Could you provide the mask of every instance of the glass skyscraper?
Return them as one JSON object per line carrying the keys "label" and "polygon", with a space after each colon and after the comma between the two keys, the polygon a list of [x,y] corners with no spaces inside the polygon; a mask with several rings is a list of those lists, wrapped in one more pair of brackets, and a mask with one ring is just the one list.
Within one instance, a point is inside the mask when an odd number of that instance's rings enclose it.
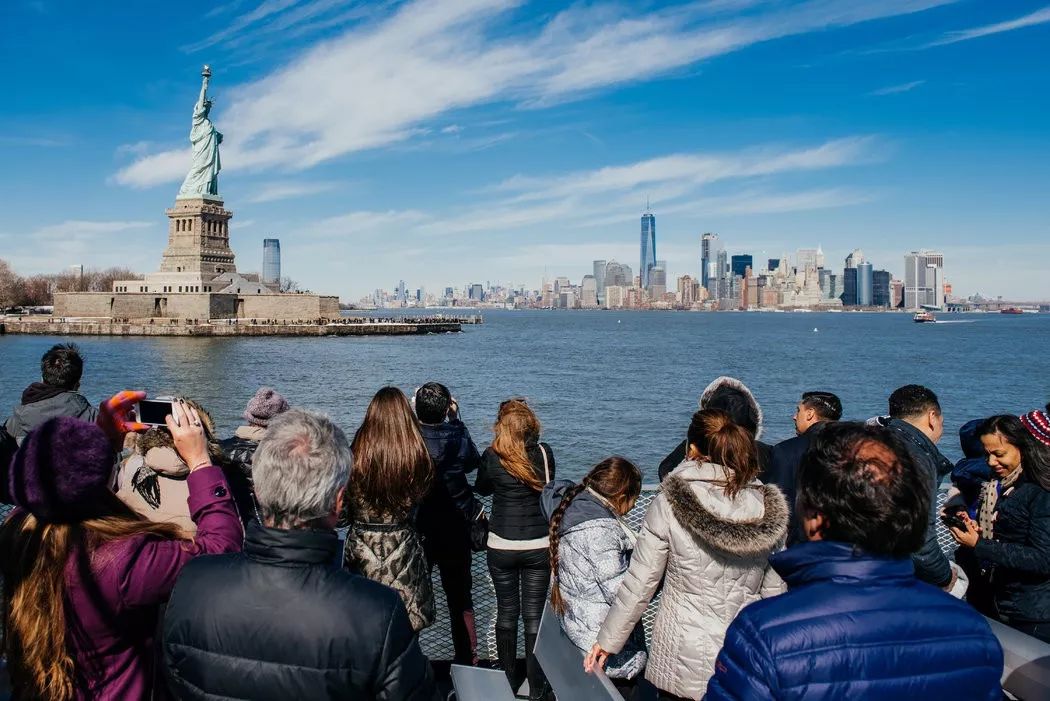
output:
{"label": "glass skyscraper", "polygon": [[648,289],[651,269],[656,265],[656,234],[655,217],[649,210],[641,216],[640,265],[639,271],[640,283],[641,288]]}
{"label": "glass skyscraper", "polygon": [[860,306],[872,306],[873,302],[873,265],[869,262],[865,262],[857,265],[857,299],[856,303]]}
{"label": "glass skyscraper", "polygon": [[742,255],[733,255],[731,258],[731,271],[734,276],[746,277],[746,272],[747,268],[753,268],[753,259],[752,255],[744,254]]}
{"label": "glass skyscraper", "polygon": [[279,284],[281,279],[281,265],[280,244],[279,239],[273,238],[269,238],[263,240],[263,247],[262,282],[265,284]]}

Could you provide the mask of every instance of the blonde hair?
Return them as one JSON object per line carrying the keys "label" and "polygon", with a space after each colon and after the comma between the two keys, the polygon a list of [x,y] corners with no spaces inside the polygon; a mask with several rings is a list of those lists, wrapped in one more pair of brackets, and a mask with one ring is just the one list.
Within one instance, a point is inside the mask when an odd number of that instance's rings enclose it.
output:
{"label": "blonde hair", "polygon": [[527,453],[527,444],[539,440],[541,429],[540,422],[534,413],[523,400],[510,400],[501,405],[493,430],[494,434],[492,449],[499,458],[502,466],[511,476],[538,492],[544,487],[544,482],[537,474],[532,462]]}

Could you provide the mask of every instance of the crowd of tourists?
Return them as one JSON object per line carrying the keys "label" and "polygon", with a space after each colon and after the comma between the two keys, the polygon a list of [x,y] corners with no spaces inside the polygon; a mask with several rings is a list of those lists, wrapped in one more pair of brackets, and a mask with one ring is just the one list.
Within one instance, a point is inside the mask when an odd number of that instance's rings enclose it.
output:
{"label": "crowd of tourists", "polygon": [[[1000,699],[1003,652],[984,615],[1050,642],[1050,409],[973,420],[960,431],[965,458],[954,466],[937,449],[945,423],[937,397],[929,388],[908,384],[889,395],[887,417],[843,422],[843,403],[830,391],[805,392],[793,417],[798,436],[774,445],[762,442],[763,412],[750,390],[736,378],[718,378],[700,394],[699,408],[659,470],[661,484],[637,532],[625,520],[642,493],[642,472],[624,457],[608,457],[577,482],[558,478],[556,447],[544,442],[540,419],[526,399],[510,398],[497,407],[491,445],[479,452],[446,385],[431,381],[408,396],[393,386],[377,391],[352,439],[324,415],[290,405],[274,388],[260,388],[245,406],[244,424],[223,440],[207,410],[190,397],[176,398],[162,425],[142,425],[133,410],[146,394],[127,390],[95,406],[78,392],[84,361],[75,345],[56,345],[43,356],[40,381],[30,384],[0,432],[0,500],[15,506],[0,530],[4,652],[15,699],[439,699],[433,667],[421,650],[418,633],[436,622],[433,569],[446,596],[455,663],[479,665],[471,567],[472,552],[484,552],[497,601],[495,663],[530,700],[554,698],[534,651],[545,607],[554,612],[589,673],[601,667],[626,699]],[[935,539],[938,521],[945,521],[959,549],[949,558]],[[657,616],[648,637],[640,619],[659,591]],[[941,481],[951,475],[952,493],[942,509],[934,499]],[[517,657],[519,625],[525,640],[524,666]]]}

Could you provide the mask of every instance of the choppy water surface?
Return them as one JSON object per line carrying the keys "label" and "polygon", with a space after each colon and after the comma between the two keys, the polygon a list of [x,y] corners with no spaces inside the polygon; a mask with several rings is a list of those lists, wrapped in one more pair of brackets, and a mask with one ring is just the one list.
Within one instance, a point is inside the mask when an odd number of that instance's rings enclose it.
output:
{"label": "choppy water surface", "polygon": [[563,475],[578,476],[603,457],[617,452],[637,462],[651,479],[662,456],[682,438],[700,392],[718,374],[739,376],[756,394],[765,413],[767,441],[792,435],[791,413],[802,390],[827,389],[842,397],[847,417],[860,419],[886,412],[886,397],[897,386],[912,382],[926,384],[939,393],[946,415],[945,453],[954,458],[960,454],[954,432],[968,419],[1000,412],[1020,413],[1050,401],[1050,315],[941,315],[942,319],[973,323],[915,324],[904,314],[822,313],[799,314],[719,313],[544,312],[486,312],[486,323],[457,334],[401,338],[280,339],[123,338],[0,336],[0,412],[6,416],[27,384],[38,379],[40,357],[52,343],[73,339],[87,356],[83,391],[94,403],[123,388],[142,388],[154,395],[180,393],[197,398],[211,411],[224,434],[235,429],[246,401],[260,384],[273,385],[294,404],[325,411],[352,435],[372,394],[382,385],[393,384],[409,392],[430,379],[450,385],[480,448],[491,438],[490,426],[501,399],[523,395],[538,413]]}

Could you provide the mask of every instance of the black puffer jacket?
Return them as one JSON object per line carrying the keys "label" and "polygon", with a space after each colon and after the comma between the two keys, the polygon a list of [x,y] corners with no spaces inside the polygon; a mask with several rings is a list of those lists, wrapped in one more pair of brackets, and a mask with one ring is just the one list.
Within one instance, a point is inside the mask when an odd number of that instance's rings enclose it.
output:
{"label": "black puffer jacket", "polygon": [[465,541],[469,534],[468,523],[476,517],[481,508],[467,479],[466,475],[478,469],[481,458],[466,426],[458,419],[438,424],[421,424],[420,429],[433,463],[436,476],[417,513],[417,527],[425,538],[440,541]]}
{"label": "black puffer jacket", "polygon": [[941,480],[952,471],[953,465],[937,448],[929,438],[912,425],[899,419],[893,418],[881,422],[899,437],[922,472],[932,496],[927,522],[926,538],[923,547],[913,555],[916,576],[921,580],[942,588],[949,584],[952,578],[952,571],[949,562],[937,540],[937,524],[939,517],[939,510],[936,503],[936,496]]}
{"label": "black puffer jacket", "polygon": [[[475,486],[477,492],[482,495],[492,495],[492,512],[489,523],[490,531],[500,537],[511,540],[529,540],[546,537],[550,525],[540,509],[540,492],[517,480],[504,468],[495,452],[489,446],[484,453]],[[555,461],[550,446],[545,443],[533,443],[527,447],[527,453],[537,476],[541,482],[545,482],[544,461],[540,446],[546,451],[550,479],[555,478]]]}
{"label": "black puffer jacket", "polygon": [[164,658],[171,689],[178,699],[275,699],[336,699],[437,701],[429,664],[419,648],[400,598],[393,590],[336,567],[340,542],[333,531],[286,531],[250,524],[243,553],[195,559],[183,569],[169,602],[164,621]]}
{"label": "black puffer jacket", "polygon": [[996,516],[992,541],[981,537],[975,549],[976,558],[992,565],[991,583],[996,611],[1011,622],[1050,622],[1050,493],[1023,473],[1013,488],[1003,492],[996,504]]}

